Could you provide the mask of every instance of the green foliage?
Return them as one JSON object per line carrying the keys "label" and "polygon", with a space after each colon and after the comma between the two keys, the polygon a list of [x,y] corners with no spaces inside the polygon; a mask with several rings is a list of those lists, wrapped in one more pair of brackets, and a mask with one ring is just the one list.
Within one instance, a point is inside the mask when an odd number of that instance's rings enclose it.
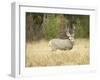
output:
{"label": "green foliage", "polygon": [[75,36],[77,38],[89,38],[89,16],[77,16],[76,22],[77,21],[76,27]]}
{"label": "green foliage", "polygon": [[[64,32],[65,30],[66,25],[67,27],[68,21],[68,20],[75,24],[76,27],[75,32],[75,38],[89,38],[89,16],[87,15],[71,15],[63,14],[65,15],[61,14],[51,14],[35,13],[31,13],[27,12],[26,15],[26,39],[27,41],[40,40],[42,38],[47,39],[47,40],[55,38],[59,36],[60,35],[59,32],[60,32],[62,37],[62,35],[65,36]],[[70,19],[75,18],[72,20]]]}
{"label": "green foliage", "polygon": [[45,24],[45,37],[46,39],[50,39],[54,38],[58,36],[59,23],[59,19],[58,18],[60,17],[57,17],[53,14],[47,14],[47,20]]}

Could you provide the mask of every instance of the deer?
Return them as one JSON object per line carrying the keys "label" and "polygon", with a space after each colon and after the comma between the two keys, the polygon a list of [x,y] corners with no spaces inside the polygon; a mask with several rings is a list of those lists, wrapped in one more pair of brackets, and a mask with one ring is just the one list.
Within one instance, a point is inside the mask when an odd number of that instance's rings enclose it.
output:
{"label": "deer", "polygon": [[62,39],[58,38],[52,39],[48,42],[50,43],[48,44],[52,51],[56,51],[57,49],[62,50],[71,50],[73,48],[74,42],[74,37],[75,29],[75,25],[73,23],[72,26],[68,28],[67,27],[66,36],[69,38],[65,39]]}

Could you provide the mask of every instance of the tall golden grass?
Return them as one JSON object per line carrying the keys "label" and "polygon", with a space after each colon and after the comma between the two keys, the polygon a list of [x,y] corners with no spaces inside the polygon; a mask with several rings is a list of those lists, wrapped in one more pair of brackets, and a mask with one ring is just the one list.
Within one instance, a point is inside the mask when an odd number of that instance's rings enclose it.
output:
{"label": "tall golden grass", "polygon": [[76,39],[74,45],[73,49],[71,50],[64,50],[66,51],[61,50],[51,51],[50,47],[48,45],[48,41],[44,40],[42,40],[35,42],[37,41],[30,43],[26,43],[26,65],[24,66],[28,67],[41,66],[54,66],[58,65],[56,66],[61,65],[82,65],[89,64],[89,40],[87,39]]}

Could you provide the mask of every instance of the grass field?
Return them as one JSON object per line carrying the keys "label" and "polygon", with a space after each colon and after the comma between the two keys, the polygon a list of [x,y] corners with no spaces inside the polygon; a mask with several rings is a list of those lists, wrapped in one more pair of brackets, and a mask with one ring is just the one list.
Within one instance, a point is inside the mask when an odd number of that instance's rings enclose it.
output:
{"label": "grass field", "polygon": [[71,50],[64,50],[66,51],[59,50],[55,51],[51,51],[50,47],[48,45],[48,41],[44,40],[39,41],[37,42],[27,43],[26,46],[26,65],[25,65],[26,67],[41,66],[54,66],[58,65],[56,66],[61,65],[80,65],[89,64],[89,40],[87,39],[76,39],[74,45],[73,49]]}

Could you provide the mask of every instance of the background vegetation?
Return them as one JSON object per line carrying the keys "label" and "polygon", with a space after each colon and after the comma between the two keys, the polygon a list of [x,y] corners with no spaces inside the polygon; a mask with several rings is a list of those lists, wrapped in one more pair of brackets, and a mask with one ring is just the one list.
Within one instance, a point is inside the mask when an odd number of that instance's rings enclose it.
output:
{"label": "background vegetation", "polygon": [[66,38],[65,31],[67,26],[71,24],[68,23],[74,23],[76,28],[75,31],[75,38],[89,38],[89,15],[77,15],[61,14],[51,14],[47,13],[49,14],[39,13],[33,13],[27,12],[26,15],[26,41],[29,42],[36,40],[46,39],[48,40],[54,38]]}

